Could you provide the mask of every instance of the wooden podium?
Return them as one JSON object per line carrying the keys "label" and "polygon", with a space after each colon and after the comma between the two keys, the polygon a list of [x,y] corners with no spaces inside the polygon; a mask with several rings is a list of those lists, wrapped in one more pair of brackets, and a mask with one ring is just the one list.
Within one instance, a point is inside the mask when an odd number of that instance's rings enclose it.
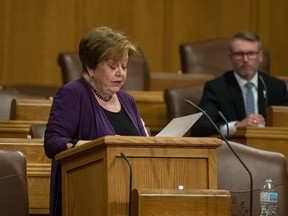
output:
{"label": "wooden podium", "polygon": [[157,137],[107,136],[95,140],[70,150],[62,152],[56,156],[56,161],[62,165],[62,192],[63,216],[72,215],[128,215],[129,203],[129,167],[127,162],[121,157],[120,153],[123,152],[128,158],[132,166],[133,174],[132,188],[163,189],[177,189],[180,184],[186,189],[217,189],[217,171],[216,150],[222,143],[221,139],[213,138],[168,137]]}

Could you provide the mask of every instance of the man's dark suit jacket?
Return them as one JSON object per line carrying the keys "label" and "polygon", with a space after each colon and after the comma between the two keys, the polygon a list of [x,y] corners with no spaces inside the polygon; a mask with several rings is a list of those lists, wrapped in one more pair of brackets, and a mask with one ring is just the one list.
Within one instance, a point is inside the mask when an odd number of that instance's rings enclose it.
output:
{"label": "man's dark suit jacket", "polygon": [[[233,121],[240,121],[246,117],[244,99],[242,95],[241,89],[234,75],[233,71],[228,71],[222,76],[209,81],[205,85],[203,95],[199,105],[211,118],[218,127],[226,123],[219,117],[218,111],[222,112],[228,122]],[[258,72],[258,102],[259,114],[263,115],[266,119],[266,107],[272,105],[288,105],[288,99],[287,90],[285,82],[281,80],[261,72]],[[216,130],[208,120],[206,116],[204,114],[193,126],[191,130],[191,136],[207,136],[217,134]],[[265,98],[265,88],[265,84],[267,88]],[[262,76],[264,83],[261,81],[260,76]]]}

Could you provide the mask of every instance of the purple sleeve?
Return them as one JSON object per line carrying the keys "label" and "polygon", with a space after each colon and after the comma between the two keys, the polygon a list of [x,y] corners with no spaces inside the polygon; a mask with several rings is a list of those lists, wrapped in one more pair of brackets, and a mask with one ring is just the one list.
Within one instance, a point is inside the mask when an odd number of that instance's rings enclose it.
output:
{"label": "purple sleeve", "polygon": [[58,94],[54,97],[49,119],[47,125],[44,138],[44,144],[46,155],[50,158],[54,158],[56,154],[57,154],[67,149],[67,142],[74,137],[73,135],[77,127],[79,120],[79,106],[76,104],[80,102],[78,91],[74,91],[70,88],[64,86],[59,90]]}

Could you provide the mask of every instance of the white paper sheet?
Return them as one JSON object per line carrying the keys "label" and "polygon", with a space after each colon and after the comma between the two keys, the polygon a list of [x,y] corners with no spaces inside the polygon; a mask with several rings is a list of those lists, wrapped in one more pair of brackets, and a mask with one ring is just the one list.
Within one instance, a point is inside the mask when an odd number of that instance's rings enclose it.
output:
{"label": "white paper sheet", "polygon": [[173,137],[182,137],[194,124],[202,115],[203,113],[200,112],[195,114],[179,117],[173,119],[157,134],[154,136],[161,137],[168,137],[166,136]]}

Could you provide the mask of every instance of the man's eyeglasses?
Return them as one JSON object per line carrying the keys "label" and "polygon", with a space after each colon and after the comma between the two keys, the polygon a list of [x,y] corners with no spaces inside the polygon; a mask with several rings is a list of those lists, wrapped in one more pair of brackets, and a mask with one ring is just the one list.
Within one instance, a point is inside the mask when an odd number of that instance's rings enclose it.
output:
{"label": "man's eyeglasses", "polygon": [[260,52],[252,51],[250,52],[232,52],[232,54],[235,59],[239,59],[239,60],[244,58],[245,54],[247,57],[247,58],[251,60],[251,59],[255,59],[259,53]]}

